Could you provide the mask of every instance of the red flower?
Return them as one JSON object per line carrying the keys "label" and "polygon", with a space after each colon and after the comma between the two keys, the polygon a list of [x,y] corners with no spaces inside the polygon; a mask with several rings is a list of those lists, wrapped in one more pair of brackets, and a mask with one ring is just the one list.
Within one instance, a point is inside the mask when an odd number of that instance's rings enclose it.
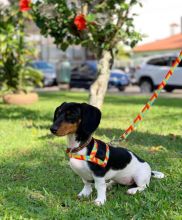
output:
{"label": "red flower", "polygon": [[19,3],[20,11],[25,12],[23,11],[27,11],[31,9],[30,6],[31,0],[20,0]]}
{"label": "red flower", "polygon": [[86,20],[84,15],[82,14],[78,15],[77,15],[74,20],[74,24],[78,27],[76,28],[81,31],[82,30],[86,29],[87,25],[86,27]]}

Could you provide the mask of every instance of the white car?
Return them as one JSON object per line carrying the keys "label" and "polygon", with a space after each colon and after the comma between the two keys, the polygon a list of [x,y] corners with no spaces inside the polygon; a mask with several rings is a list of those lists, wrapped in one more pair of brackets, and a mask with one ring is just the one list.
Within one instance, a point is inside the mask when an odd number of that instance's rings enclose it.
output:
{"label": "white car", "polygon": [[[146,93],[151,92],[158,87],[158,86],[162,81],[169,70],[173,62],[174,62],[178,55],[174,54],[170,55],[165,55],[157,56],[147,59],[142,65],[136,72],[135,75],[137,84],[141,87],[140,88],[141,92]],[[166,86],[165,85],[165,89],[167,92],[171,92],[175,89],[182,89],[182,62],[180,62],[180,63],[176,69],[175,69],[174,73],[169,80]]]}

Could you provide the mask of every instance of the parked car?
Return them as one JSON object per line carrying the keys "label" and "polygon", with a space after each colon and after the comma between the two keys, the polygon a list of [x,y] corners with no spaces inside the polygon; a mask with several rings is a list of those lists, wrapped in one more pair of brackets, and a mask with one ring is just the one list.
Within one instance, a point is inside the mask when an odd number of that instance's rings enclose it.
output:
{"label": "parked car", "polygon": [[126,73],[121,70],[116,69],[112,69],[111,72],[109,81],[108,85],[110,89],[110,87],[114,87],[116,88],[120,91],[124,91],[126,87],[127,86],[128,86],[130,82],[129,77]]}
{"label": "parked car", "polygon": [[41,71],[44,75],[44,77],[43,82],[44,86],[51,86],[56,84],[56,70],[53,64],[49,63],[45,61],[40,60],[38,61],[34,61],[29,64],[32,67]]}
{"label": "parked car", "polygon": [[[70,84],[70,88],[76,87],[77,88],[82,88],[89,89],[91,85],[96,78],[97,74],[97,62],[95,61],[87,61],[79,65],[72,69]],[[109,81],[108,86],[109,88],[112,87],[118,88],[121,92],[122,91],[126,88],[125,87],[129,85],[129,79],[128,75],[121,70],[117,70],[112,69],[111,72]]]}
{"label": "parked car", "polygon": [[136,85],[136,79],[135,74],[137,70],[137,67],[132,66],[134,67],[129,67],[128,72],[127,70],[127,75],[128,75],[130,79],[130,83],[133,85]]}
{"label": "parked car", "polygon": [[[164,55],[152,57],[148,59],[142,64],[141,68],[137,70],[135,74],[137,84],[141,87],[140,88],[141,92],[151,92],[155,89],[156,89],[163,79],[167,73],[170,67],[177,57],[176,53],[171,55]],[[171,92],[175,89],[182,89],[182,63],[181,61],[179,65],[175,70],[174,75],[170,78],[165,88],[166,92]]]}

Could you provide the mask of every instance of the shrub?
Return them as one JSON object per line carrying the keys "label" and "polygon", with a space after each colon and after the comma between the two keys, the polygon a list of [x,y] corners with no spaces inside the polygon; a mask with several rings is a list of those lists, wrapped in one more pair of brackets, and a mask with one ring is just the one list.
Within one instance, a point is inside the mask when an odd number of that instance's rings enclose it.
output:
{"label": "shrub", "polygon": [[25,65],[30,61],[30,57],[34,54],[34,50],[25,42],[24,23],[24,19],[26,18],[26,15],[19,12],[17,7],[15,6],[4,7],[0,6],[0,87],[3,92],[11,92],[16,93],[23,92],[27,92],[31,90],[36,86],[42,86],[42,77],[43,79],[42,73],[30,67]]}

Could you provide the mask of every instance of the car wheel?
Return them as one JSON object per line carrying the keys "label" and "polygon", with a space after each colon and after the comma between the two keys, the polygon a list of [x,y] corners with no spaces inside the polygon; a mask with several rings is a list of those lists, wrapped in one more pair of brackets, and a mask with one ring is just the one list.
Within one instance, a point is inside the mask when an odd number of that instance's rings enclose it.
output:
{"label": "car wheel", "polygon": [[125,87],[123,86],[118,86],[118,90],[120,91],[124,91],[125,89]]}
{"label": "car wheel", "polygon": [[165,88],[166,92],[173,92],[174,89],[172,88]]}
{"label": "car wheel", "polygon": [[140,89],[141,93],[149,93],[153,91],[153,85],[151,81],[146,79],[144,81],[143,79],[140,83]]}

